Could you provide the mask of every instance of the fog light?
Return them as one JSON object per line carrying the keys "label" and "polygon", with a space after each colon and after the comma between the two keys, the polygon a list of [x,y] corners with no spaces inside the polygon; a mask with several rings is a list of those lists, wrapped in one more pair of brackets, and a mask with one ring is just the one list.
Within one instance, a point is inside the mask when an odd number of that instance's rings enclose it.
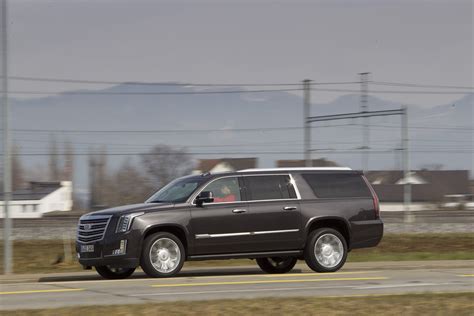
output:
{"label": "fog light", "polygon": [[120,248],[118,249],[113,250],[112,255],[121,255],[126,254],[126,250],[127,240],[121,240],[120,243]]}

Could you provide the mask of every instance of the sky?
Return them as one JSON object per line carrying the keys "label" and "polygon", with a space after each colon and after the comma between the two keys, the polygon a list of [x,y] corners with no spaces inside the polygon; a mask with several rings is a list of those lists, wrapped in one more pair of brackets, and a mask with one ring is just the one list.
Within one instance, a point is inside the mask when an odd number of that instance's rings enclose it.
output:
{"label": "sky", "polygon": [[[26,76],[96,80],[213,83],[297,83],[306,78],[319,82],[346,81],[358,80],[357,72],[371,72],[371,80],[446,85],[474,86],[473,79],[473,2],[457,0],[445,1],[273,1],[266,0],[246,1],[181,1],[103,0],[83,1],[9,0],[9,12],[10,76]],[[383,97],[397,102],[427,106],[439,105],[458,99],[462,95],[416,95],[390,94]],[[104,88],[99,86],[11,81],[11,90],[60,91],[83,88]],[[327,102],[337,97],[339,93],[313,92],[312,102]],[[370,85],[369,90],[387,90]],[[358,84],[346,88],[359,89]]]}

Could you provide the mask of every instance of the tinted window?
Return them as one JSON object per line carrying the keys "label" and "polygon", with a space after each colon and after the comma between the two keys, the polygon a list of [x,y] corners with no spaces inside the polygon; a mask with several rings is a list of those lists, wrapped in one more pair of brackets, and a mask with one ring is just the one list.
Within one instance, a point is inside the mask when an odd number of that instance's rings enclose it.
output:
{"label": "tinted window", "polygon": [[232,177],[227,178],[223,178],[212,182],[203,189],[203,191],[212,191],[214,198],[214,202],[226,202],[241,201],[240,187],[239,186],[238,178]]}
{"label": "tinted window", "polygon": [[322,198],[338,198],[361,197],[371,197],[371,193],[365,182],[360,175],[352,174],[303,174],[303,177],[310,186],[317,197]]}
{"label": "tinted window", "polygon": [[189,197],[201,183],[205,180],[201,177],[186,177],[177,179],[171,182],[154,194],[145,202],[148,203],[152,203],[169,202],[176,203],[185,202]]}
{"label": "tinted window", "polygon": [[249,196],[249,200],[262,200],[281,199],[296,198],[296,194],[293,186],[288,175],[276,175],[274,176],[250,176],[244,177],[247,189],[247,193]]}

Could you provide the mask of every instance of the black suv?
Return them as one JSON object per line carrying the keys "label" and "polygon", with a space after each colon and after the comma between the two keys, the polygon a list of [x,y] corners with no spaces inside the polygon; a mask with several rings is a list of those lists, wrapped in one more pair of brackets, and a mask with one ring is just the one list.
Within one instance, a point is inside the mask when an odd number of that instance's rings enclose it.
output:
{"label": "black suv", "polygon": [[383,236],[383,223],[380,218],[378,198],[362,172],[344,168],[278,168],[274,169],[252,169],[229,173],[191,175],[174,180],[153,195],[144,203],[113,208],[87,214],[81,217],[79,222],[76,247],[80,264],[86,267],[94,266],[99,274],[106,278],[124,278],[130,276],[139,265],[150,277],[165,277],[177,275],[186,260],[245,258],[255,259],[262,270],[269,273],[284,273],[290,271],[299,259],[304,259],[310,268],[318,272],[335,272],[343,266],[351,249],[376,246]]}

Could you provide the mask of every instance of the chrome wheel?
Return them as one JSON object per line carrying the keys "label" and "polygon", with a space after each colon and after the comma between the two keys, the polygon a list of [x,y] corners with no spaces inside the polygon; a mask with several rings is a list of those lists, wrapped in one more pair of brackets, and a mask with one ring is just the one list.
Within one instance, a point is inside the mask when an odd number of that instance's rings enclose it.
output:
{"label": "chrome wheel", "polygon": [[157,271],[161,273],[166,274],[173,272],[178,266],[181,259],[181,252],[177,243],[169,238],[160,238],[155,241],[150,248],[149,257],[153,266]]}
{"label": "chrome wheel", "polygon": [[320,236],[317,240],[315,244],[314,250],[314,254],[317,261],[320,265],[326,268],[332,268],[336,266],[340,263],[343,258],[344,254],[344,247],[340,239],[336,236],[329,233],[327,233]]}

